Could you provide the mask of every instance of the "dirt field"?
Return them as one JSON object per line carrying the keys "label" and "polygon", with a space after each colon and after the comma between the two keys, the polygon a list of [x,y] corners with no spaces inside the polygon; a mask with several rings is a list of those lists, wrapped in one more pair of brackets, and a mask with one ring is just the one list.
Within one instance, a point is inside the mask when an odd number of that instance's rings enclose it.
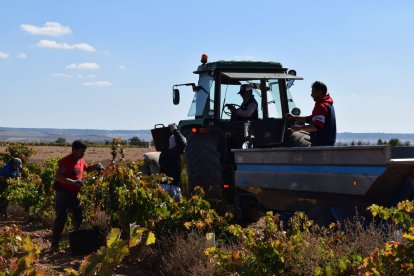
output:
{"label": "dirt field", "polygon": [[[41,164],[45,161],[54,156],[60,158],[65,156],[71,152],[71,147],[49,146],[33,146],[37,153],[30,157],[29,161]],[[92,161],[95,162],[101,162],[105,166],[109,165],[112,158],[111,151],[111,147],[88,147],[84,159],[88,162]],[[155,151],[155,148],[124,148],[125,157],[125,161],[129,161],[142,160],[145,152]],[[4,152],[6,148],[4,147],[0,147],[0,152]]]}

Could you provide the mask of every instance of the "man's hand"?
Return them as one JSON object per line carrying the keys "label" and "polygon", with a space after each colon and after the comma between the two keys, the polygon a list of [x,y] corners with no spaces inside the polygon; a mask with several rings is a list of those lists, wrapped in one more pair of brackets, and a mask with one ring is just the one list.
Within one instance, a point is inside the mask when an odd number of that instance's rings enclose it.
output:
{"label": "man's hand", "polygon": [[301,130],[301,126],[293,125],[289,128],[294,132],[295,131],[300,131]]}
{"label": "man's hand", "polygon": [[287,119],[290,120],[294,120],[294,118],[295,116],[290,113],[287,113],[286,116]]}
{"label": "man's hand", "polygon": [[98,163],[95,165],[95,169],[99,171],[101,171],[105,170],[104,166],[100,163]]}
{"label": "man's hand", "polygon": [[74,180],[73,179],[72,184],[78,186],[82,186],[84,184],[83,180]]}
{"label": "man's hand", "polygon": [[236,111],[236,109],[234,105],[235,104],[226,104],[226,106],[231,112],[232,113]]}
{"label": "man's hand", "polygon": [[169,124],[169,127],[172,132],[175,130],[177,130],[177,127],[175,123],[171,123],[173,124]]}

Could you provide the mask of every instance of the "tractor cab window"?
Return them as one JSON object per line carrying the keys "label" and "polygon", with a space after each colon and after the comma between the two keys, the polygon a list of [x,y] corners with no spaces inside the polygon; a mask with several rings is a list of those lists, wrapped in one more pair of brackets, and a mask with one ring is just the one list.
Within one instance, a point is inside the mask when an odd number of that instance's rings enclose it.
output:
{"label": "tractor cab window", "polygon": [[[208,75],[209,74],[202,74],[204,75],[200,75],[199,82],[198,81],[199,90],[195,91],[188,115],[190,117],[194,116],[196,117],[203,116],[207,101],[210,101],[210,91],[214,91],[214,79],[213,77]],[[212,94],[211,99],[215,98]]]}
{"label": "tractor cab window", "polygon": [[260,105],[261,99],[261,90],[255,87],[259,87],[260,82],[248,81],[239,81],[228,84],[221,84],[221,110],[220,117],[223,119],[230,119],[230,114],[228,113],[229,109],[225,108],[225,105],[230,104],[235,104],[239,107],[243,101],[242,97],[238,94],[241,85],[249,83],[253,86],[253,92],[252,94],[255,98],[259,105],[258,108],[259,118],[262,118],[262,114]]}
{"label": "tractor cab window", "polygon": [[278,118],[283,118],[281,102],[280,95],[279,84],[277,80],[271,80],[269,83],[271,98],[269,97],[268,101],[268,105],[269,117]]}
{"label": "tractor cab window", "polygon": [[[269,117],[278,118],[283,118],[281,102],[280,95],[279,84],[277,80],[273,80],[269,82],[269,83],[272,99],[268,99],[269,108],[268,106],[269,113]],[[287,91],[288,109],[290,113],[294,107],[295,108],[296,107],[289,89],[287,87]]]}
{"label": "tractor cab window", "polygon": [[289,112],[292,113],[292,111],[296,106],[293,100],[292,96],[290,92],[290,90],[288,87],[287,91],[288,107]]}

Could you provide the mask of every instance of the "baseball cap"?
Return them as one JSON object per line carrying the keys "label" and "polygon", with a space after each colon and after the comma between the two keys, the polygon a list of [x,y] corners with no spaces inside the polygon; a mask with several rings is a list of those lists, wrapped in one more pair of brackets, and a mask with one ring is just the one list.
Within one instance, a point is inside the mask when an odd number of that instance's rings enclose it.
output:
{"label": "baseball cap", "polygon": [[252,90],[252,88],[250,84],[244,84],[240,86],[240,91],[237,93],[240,94],[246,92],[251,92]]}
{"label": "baseball cap", "polygon": [[22,162],[20,158],[14,158],[13,161],[14,164],[18,165],[18,167],[22,168]]}

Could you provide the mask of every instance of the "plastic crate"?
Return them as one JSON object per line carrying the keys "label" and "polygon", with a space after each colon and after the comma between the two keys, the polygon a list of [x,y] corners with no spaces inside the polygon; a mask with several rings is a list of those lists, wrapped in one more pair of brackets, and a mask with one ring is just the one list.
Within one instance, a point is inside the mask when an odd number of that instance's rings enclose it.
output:
{"label": "plastic crate", "polygon": [[72,231],[68,233],[69,237],[69,243],[71,254],[75,256],[82,255],[87,255],[92,253],[98,250],[101,246],[105,245],[105,236],[100,231],[96,230],[75,230],[77,231]]}
{"label": "plastic crate", "polygon": [[151,129],[151,133],[153,138],[154,144],[157,151],[161,151],[168,148],[169,142],[169,138],[172,134],[172,133],[169,127],[166,127],[162,124],[158,124],[154,126],[154,129]]}

